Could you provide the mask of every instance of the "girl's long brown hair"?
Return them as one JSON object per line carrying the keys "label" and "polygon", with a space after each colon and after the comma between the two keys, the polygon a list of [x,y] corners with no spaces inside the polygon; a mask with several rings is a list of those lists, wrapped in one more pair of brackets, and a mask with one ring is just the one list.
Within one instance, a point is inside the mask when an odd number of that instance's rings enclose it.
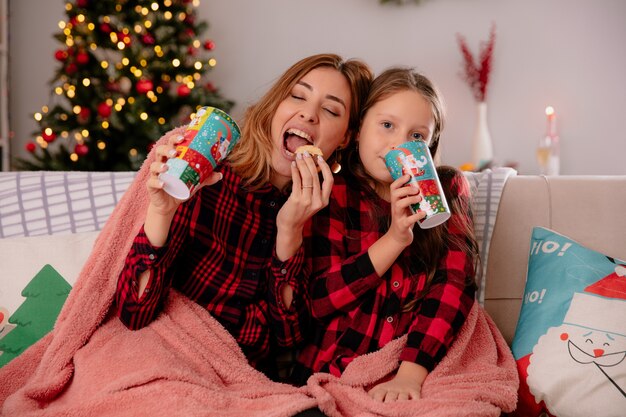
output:
{"label": "girl's long brown hair", "polygon": [[[437,170],[452,216],[448,221],[441,225],[430,229],[421,229],[416,225],[413,230],[414,234],[413,242],[408,249],[420,263],[409,270],[426,270],[427,282],[421,294],[425,294],[431,285],[437,269],[442,258],[449,249],[460,250],[468,254],[472,260],[475,272],[479,265],[479,257],[478,244],[475,237],[471,206],[471,199],[468,182],[460,171],[452,167],[440,166]],[[419,93],[431,104],[434,120],[434,127],[429,147],[433,160],[438,161],[437,153],[444,124],[444,106],[440,95],[433,83],[427,77],[408,68],[395,67],[384,71],[373,81],[368,98],[361,112],[361,121],[365,116],[368,110],[378,102],[396,93],[407,90]],[[377,183],[365,170],[360,160],[358,152],[358,141],[353,141],[344,152],[348,168],[346,175],[353,176],[368,200],[375,201],[379,198],[373,186]],[[391,221],[390,216],[374,203],[371,214],[373,220],[378,222],[382,230],[387,230]],[[407,304],[403,309],[410,310],[414,307],[419,298]],[[468,278],[467,285],[475,285],[473,275]]]}
{"label": "girl's long brown hair", "polygon": [[355,59],[346,60],[335,54],[319,54],[302,59],[287,70],[258,102],[248,108],[243,120],[241,138],[227,158],[234,171],[240,175],[251,189],[257,188],[268,182],[272,176],[271,155],[272,150],[271,127],[272,119],[278,106],[290,93],[293,87],[299,80],[313,69],[321,67],[332,67],[344,75],[350,87],[351,97],[348,129],[349,139],[351,143],[359,128],[360,116],[360,110],[367,96],[373,76],[371,69],[362,61]]}

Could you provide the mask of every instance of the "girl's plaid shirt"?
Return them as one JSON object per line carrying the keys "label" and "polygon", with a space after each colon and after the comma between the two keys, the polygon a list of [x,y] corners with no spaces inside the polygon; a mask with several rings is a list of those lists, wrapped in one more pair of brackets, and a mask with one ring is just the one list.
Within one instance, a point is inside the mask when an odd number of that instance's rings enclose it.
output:
{"label": "girl's plaid shirt", "polygon": [[[379,226],[379,221],[372,216],[371,204],[377,204],[389,215],[390,204],[382,199],[372,202],[365,197],[354,180],[336,176],[329,206],[316,215],[307,239],[307,248],[312,254],[312,270],[310,292],[312,313],[318,323],[318,328],[312,340],[299,356],[298,372],[309,373],[319,371],[329,372],[338,376],[354,357],[379,349],[391,340],[408,333],[408,342],[399,359],[420,364],[430,371],[443,358],[465,320],[474,301],[475,286],[465,284],[474,274],[473,259],[458,248],[450,247],[440,261],[430,289],[411,311],[403,311],[403,307],[418,296],[425,283],[426,275],[419,255],[407,248],[389,270],[380,278],[375,271],[368,254],[368,248],[386,232],[388,226]],[[459,172],[452,188],[469,197],[469,185]],[[455,226],[455,216],[471,216],[471,212],[453,215],[447,224],[449,233],[461,233]],[[415,239],[419,239],[419,228],[415,227]]]}

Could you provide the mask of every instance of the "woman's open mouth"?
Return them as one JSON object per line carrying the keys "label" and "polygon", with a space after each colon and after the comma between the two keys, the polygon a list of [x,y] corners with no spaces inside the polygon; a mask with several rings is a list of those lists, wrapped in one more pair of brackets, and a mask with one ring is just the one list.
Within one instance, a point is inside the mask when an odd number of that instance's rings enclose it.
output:
{"label": "woman's open mouth", "polygon": [[283,145],[285,149],[286,153],[289,157],[294,157],[296,149],[301,146],[306,145],[314,145],[310,135],[305,132],[295,128],[289,128],[284,134],[283,141]]}

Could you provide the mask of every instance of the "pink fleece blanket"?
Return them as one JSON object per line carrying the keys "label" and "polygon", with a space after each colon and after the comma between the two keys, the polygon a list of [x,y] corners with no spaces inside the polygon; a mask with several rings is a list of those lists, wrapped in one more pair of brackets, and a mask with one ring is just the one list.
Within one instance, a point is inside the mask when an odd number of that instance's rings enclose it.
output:
{"label": "pink fleece blanket", "polygon": [[[387,404],[377,403],[367,396],[365,389],[395,370],[405,338],[394,341],[378,351],[359,358],[349,365],[340,379],[322,373],[312,376],[305,387],[298,388],[274,382],[249,366],[236,341],[207,311],[175,291],[171,291],[163,313],[150,325],[139,331],[129,331],[110,313],[118,275],[136,232],[143,222],[148,202],[145,187],[149,163],[154,159],[151,154],[95,242],[94,248],[60,314],[53,331],[0,370],[0,400],[2,416],[255,416],[287,417],[317,405],[329,416],[495,416],[516,407],[518,381],[514,360],[502,336],[481,307],[475,306],[448,354],[424,382],[421,400]],[[160,140],[179,133],[181,129],[175,129]]]}

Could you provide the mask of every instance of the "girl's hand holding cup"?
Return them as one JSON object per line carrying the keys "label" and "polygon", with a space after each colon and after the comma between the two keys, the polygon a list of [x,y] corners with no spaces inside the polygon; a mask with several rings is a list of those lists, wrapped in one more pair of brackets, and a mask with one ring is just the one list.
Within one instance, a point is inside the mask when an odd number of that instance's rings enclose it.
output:
{"label": "girl's hand holding cup", "polygon": [[422,197],[419,203],[411,206],[414,212],[422,211],[426,214],[418,221],[419,228],[426,229],[438,226],[449,219],[451,215],[434,163],[427,144],[422,141],[410,141],[398,146],[390,151],[385,156],[385,162],[393,179],[408,178],[408,183],[418,188]]}
{"label": "girl's hand holding cup", "polygon": [[427,214],[421,210],[413,211],[411,207],[417,205],[422,199],[421,193],[419,188],[411,184],[406,183],[410,180],[410,176],[406,174],[395,180],[390,186],[391,220],[391,224],[388,232],[393,239],[402,245],[407,246],[411,244],[413,240],[413,228],[416,222],[423,219]]}

